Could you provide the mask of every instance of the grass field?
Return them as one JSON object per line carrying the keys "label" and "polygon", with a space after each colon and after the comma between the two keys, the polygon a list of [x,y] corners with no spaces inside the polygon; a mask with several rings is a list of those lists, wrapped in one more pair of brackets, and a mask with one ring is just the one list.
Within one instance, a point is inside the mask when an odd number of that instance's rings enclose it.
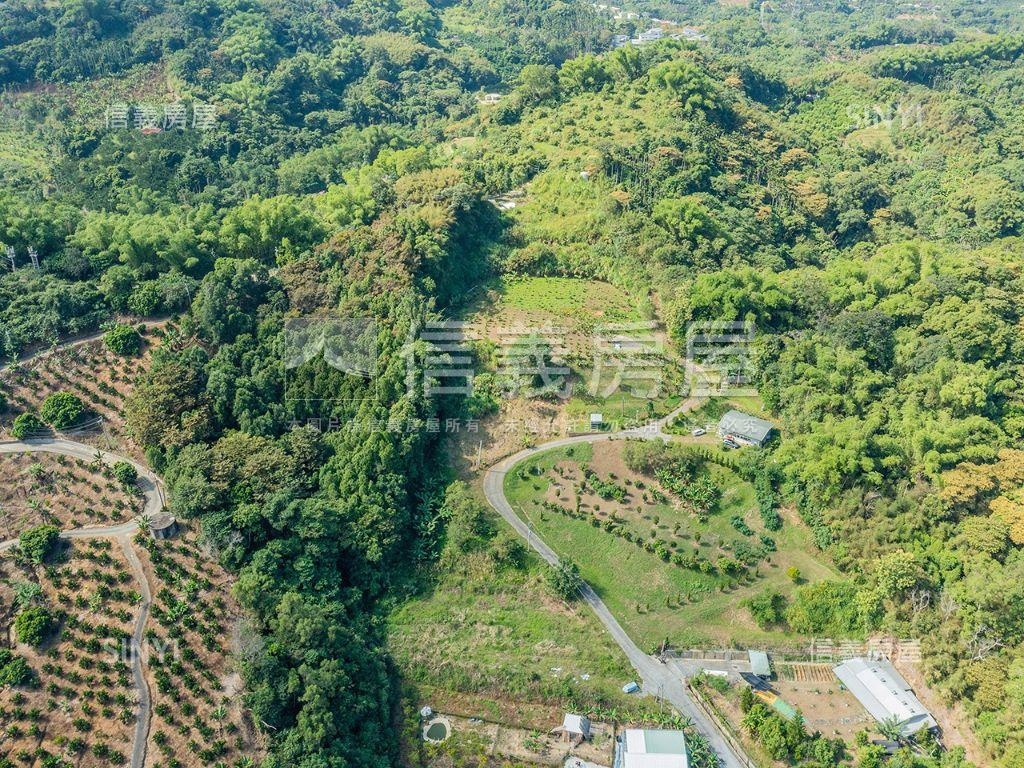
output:
{"label": "grass field", "polygon": [[[501,345],[509,340],[508,331],[534,331],[550,345],[559,363],[571,369],[571,397],[551,401],[574,423],[585,420],[592,411],[604,414],[606,423],[617,426],[630,425],[669,412],[683,399],[686,385],[683,369],[678,365],[666,334],[653,319],[653,308],[643,299],[632,297],[610,283],[575,278],[543,277],[502,280],[494,284],[467,317],[475,337],[487,339],[496,351],[486,365],[498,369]],[[617,338],[636,340],[636,351],[630,351],[629,341],[624,352],[614,346]]]}
{"label": "grass field", "polygon": [[502,569],[495,571],[482,555],[477,561],[465,562],[459,572],[442,572],[430,592],[411,598],[390,615],[389,648],[407,680],[427,691],[434,689],[478,696],[481,711],[475,714],[490,719],[502,720],[503,702],[515,700],[519,709],[531,701],[546,704],[570,702],[610,706],[623,704],[622,684],[634,678],[627,661],[585,606],[569,606],[554,597],[543,581],[545,566],[532,556],[525,570]]}
{"label": "grass field", "polygon": [[[506,494],[514,507],[555,551],[577,563],[582,574],[641,646],[652,650],[664,640],[679,647],[782,643],[793,638],[757,627],[741,603],[770,585],[787,594],[795,587],[785,574],[790,565],[798,567],[807,579],[818,579],[830,574],[830,568],[815,558],[808,531],[798,523],[788,522],[781,531],[771,534],[779,548],[756,568],[756,576],[731,586],[733,579],[676,566],[647,551],[584,520],[578,520],[540,506],[558,476],[555,466],[584,462],[594,466],[606,458],[577,446],[571,455],[563,448],[541,454],[524,464],[526,479],[512,471],[506,478]],[[616,515],[639,533],[657,527],[659,538],[673,538],[680,553],[696,549],[711,559],[725,552],[741,536],[729,523],[730,516],[738,514],[757,534],[764,531],[754,504],[753,489],[729,470],[712,464],[710,473],[724,492],[719,510],[704,525],[667,505],[634,505],[616,509]],[[622,445],[609,443],[593,447],[595,451],[619,450]],[[614,506],[603,502],[602,513]],[[672,533],[677,522],[682,525],[677,534]],[[619,479],[628,477],[620,468]]]}
{"label": "grass field", "polygon": [[636,304],[623,292],[611,284],[598,281],[558,277],[532,277],[506,281],[502,285],[502,304],[512,308],[574,318],[600,318],[609,322],[637,321],[643,319],[637,312]]}

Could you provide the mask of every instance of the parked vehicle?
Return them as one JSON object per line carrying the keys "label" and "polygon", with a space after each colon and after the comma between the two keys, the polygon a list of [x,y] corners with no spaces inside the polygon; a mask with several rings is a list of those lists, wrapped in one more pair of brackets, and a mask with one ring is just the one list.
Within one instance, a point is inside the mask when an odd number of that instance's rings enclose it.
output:
{"label": "parked vehicle", "polygon": [[698,428],[693,429],[691,433],[693,437],[698,437],[702,436],[706,434],[706,430],[702,428],[698,427]]}

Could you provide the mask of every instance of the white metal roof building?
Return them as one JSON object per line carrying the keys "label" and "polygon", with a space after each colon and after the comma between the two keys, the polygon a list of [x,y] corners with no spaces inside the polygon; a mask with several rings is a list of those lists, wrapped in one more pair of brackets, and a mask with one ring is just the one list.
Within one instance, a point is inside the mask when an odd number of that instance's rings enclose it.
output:
{"label": "white metal roof building", "polygon": [[554,733],[559,733],[573,739],[584,740],[590,737],[590,732],[591,724],[589,719],[585,716],[570,713],[566,713],[561,726],[553,730]]}
{"label": "white metal roof building", "polygon": [[889,661],[854,658],[837,665],[834,669],[836,675],[877,722],[894,718],[898,721],[904,736],[909,736],[921,730],[938,728],[936,721],[915,695],[910,686]]}
{"label": "white metal roof building", "polygon": [[624,736],[617,744],[614,764],[614,768],[689,768],[689,759],[685,735],[682,731],[641,729],[626,729]]}

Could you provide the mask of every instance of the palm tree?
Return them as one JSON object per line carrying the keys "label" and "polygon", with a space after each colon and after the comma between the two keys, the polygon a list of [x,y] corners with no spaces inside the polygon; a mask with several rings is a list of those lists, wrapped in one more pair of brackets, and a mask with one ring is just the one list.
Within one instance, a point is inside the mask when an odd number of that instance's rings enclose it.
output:
{"label": "palm tree", "polygon": [[901,722],[898,717],[894,715],[879,721],[877,729],[880,734],[888,740],[896,742],[902,742],[904,738],[901,726]]}
{"label": "palm tree", "polygon": [[38,462],[34,462],[29,466],[28,471],[33,480],[38,484],[40,480],[45,474],[45,469],[42,464]]}
{"label": "palm tree", "polygon": [[228,712],[224,704],[220,704],[210,712],[211,716],[217,721],[218,725],[219,735],[223,738],[223,721],[227,716]]}
{"label": "palm tree", "polygon": [[34,582],[24,581],[19,581],[14,583],[13,587],[15,604],[22,608],[35,603],[42,593],[40,585]]}

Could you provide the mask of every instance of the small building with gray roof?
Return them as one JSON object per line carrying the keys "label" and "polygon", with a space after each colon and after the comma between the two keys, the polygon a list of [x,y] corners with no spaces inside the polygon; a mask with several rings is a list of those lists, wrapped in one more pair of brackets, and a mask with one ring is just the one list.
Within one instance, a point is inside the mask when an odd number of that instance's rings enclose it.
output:
{"label": "small building with gray roof", "polygon": [[731,440],[741,445],[750,445],[762,447],[767,443],[776,426],[770,422],[737,410],[730,410],[722,418],[718,427],[718,435],[724,440]]}

